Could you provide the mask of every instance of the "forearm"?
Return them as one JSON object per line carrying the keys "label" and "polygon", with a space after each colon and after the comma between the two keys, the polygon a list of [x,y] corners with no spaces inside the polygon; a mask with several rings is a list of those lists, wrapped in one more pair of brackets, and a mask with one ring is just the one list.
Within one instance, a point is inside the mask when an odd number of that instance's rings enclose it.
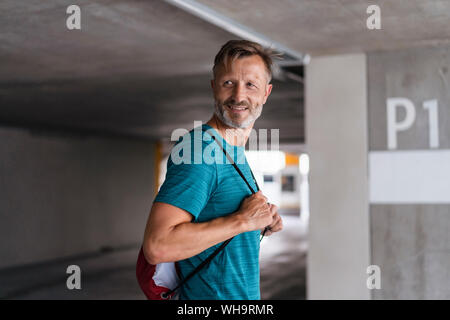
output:
{"label": "forearm", "polygon": [[236,215],[232,214],[225,217],[217,218],[207,222],[197,223],[186,222],[174,226],[164,233],[148,234],[144,243],[153,258],[154,262],[158,263],[182,260],[196,255],[210,247],[246,231],[245,222]]}

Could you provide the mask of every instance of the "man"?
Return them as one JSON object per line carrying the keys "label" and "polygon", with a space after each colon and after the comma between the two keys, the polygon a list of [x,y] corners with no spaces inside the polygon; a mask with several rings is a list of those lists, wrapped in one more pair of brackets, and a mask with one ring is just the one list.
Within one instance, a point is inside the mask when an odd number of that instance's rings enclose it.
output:
{"label": "man", "polygon": [[[234,237],[232,241],[204,268],[181,287],[180,299],[260,299],[259,276],[259,238],[261,231],[268,227],[267,235],[282,230],[282,222],[275,205],[268,204],[267,199],[260,191],[252,194],[247,185],[229,162],[207,164],[189,163],[175,164],[171,156],[168,161],[166,179],[154,201],[145,230],[143,249],[146,259],[152,264],[177,261],[183,278],[187,275],[225,240]],[[231,150],[235,161],[254,190],[258,190],[247,162],[235,160],[245,159],[244,151],[245,145],[255,121],[261,114],[263,106],[271,92],[271,53],[256,43],[242,40],[233,40],[226,43],[215,57],[213,70],[214,78],[211,82],[215,101],[215,112],[211,119],[201,127],[222,138],[222,145],[227,150]],[[204,150],[215,141],[201,138],[202,149],[193,153],[199,152],[203,155]],[[193,130],[187,134],[191,142],[196,142]]]}

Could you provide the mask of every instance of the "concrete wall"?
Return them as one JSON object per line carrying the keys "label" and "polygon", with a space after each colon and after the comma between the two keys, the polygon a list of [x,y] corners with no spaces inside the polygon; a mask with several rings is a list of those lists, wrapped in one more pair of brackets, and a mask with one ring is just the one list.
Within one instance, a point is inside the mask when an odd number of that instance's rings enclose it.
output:
{"label": "concrete wall", "polygon": [[88,138],[54,135],[31,135],[27,130],[1,127],[0,132],[0,232],[0,268],[32,263],[68,256],[95,251],[104,246],[116,247],[141,243],[146,220],[154,197],[154,143],[115,138]]}
{"label": "concrete wall", "polygon": [[366,286],[366,269],[369,264],[369,224],[367,180],[367,128],[366,57],[362,54],[350,55],[315,57],[306,68],[306,142],[310,159],[310,211],[309,244],[307,271],[307,299],[369,299],[370,294]]}
{"label": "concrete wall", "polygon": [[[381,270],[381,290],[373,290],[373,299],[450,299],[450,138],[450,47],[439,48],[421,48],[370,54],[368,56],[369,155],[371,196],[370,200],[372,264],[380,265]],[[411,101],[415,109],[415,120],[408,129],[397,132],[397,148],[388,150],[387,137],[387,114],[386,100],[393,97],[403,97]],[[429,113],[423,106],[424,101],[437,99],[438,109],[437,123],[431,125]],[[432,126],[437,126],[439,146],[430,146],[429,139]],[[404,106],[397,109],[397,121],[401,122],[407,116]]]}

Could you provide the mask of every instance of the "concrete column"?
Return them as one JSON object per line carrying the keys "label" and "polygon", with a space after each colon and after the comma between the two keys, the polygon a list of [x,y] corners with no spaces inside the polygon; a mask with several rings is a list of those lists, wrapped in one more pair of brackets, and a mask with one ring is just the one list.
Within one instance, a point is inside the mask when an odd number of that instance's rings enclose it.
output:
{"label": "concrete column", "polygon": [[[450,114],[450,47],[414,48],[368,54],[367,63],[364,55],[349,55],[314,58],[306,70],[306,140],[311,160],[310,185],[311,192],[310,243],[308,262],[308,298],[433,299],[449,299],[450,265]],[[381,286],[368,292],[366,268],[370,265],[379,266]]]}
{"label": "concrete column", "polygon": [[381,271],[381,289],[373,291],[373,298],[378,299],[450,299],[450,112],[450,47],[415,48],[386,52],[368,54],[369,110],[369,160],[372,263],[379,266]]}
{"label": "concrete column", "polygon": [[307,299],[370,299],[370,294],[366,284],[367,277],[366,270],[370,263],[368,187],[367,174],[368,170],[367,163],[368,140],[367,133],[367,91],[366,56],[362,54],[316,57],[306,67],[306,142],[310,159],[310,209],[309,248],[307,268]]}

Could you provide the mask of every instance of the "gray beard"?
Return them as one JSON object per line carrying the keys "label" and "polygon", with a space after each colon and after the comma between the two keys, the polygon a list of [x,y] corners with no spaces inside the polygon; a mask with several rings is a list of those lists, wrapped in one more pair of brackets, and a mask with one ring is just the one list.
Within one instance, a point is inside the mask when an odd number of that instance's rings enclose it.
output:
{"label": "gray beard", "polygon": [[225,108],[220,102],[216,100],[215,103],[215,115],[226,125],[233,128],[240,129],[244,129],[248,127],[255,121],[259,118],[262,112],[263,106],[264,105],[257,106],[257,108],[252,112],[250,108],[249,107],[250,114],[247,120],[241,123],[237,123],[232,120],[228,115],[226,112]]}

